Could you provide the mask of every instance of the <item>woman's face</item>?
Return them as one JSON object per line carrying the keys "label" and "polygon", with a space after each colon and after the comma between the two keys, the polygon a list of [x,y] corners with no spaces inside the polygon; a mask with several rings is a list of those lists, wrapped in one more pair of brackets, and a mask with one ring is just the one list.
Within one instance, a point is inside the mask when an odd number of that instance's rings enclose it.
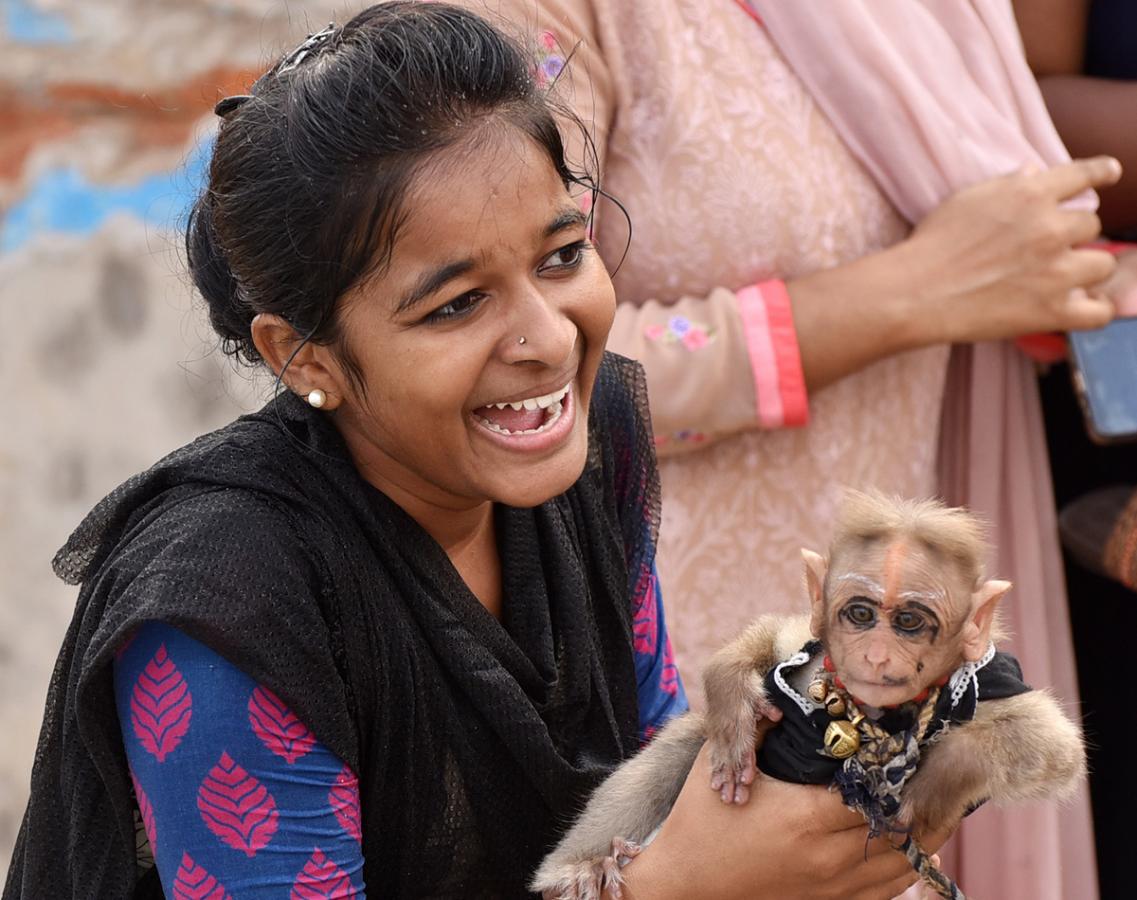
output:
{"label": "woman's face", "polygon": [[490,501],[532,507],[566,490],[581,474],[586,457],[589,399],[616,305],[611,280],[587,237],[586,222],[542,148],[510,127],[478,145],[453,147],[428,163],[411,185],[389,267],[346,298],[341,311],[341,334],[361,373],[362,391],[342,376],[334,416],[364,477],[406,506],[408,501],[457,511]]}

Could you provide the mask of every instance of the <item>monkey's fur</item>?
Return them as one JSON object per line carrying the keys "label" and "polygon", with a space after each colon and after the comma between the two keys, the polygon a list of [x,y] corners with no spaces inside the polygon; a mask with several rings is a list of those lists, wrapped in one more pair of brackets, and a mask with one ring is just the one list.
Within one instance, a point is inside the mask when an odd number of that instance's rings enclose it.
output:
{"label": "monkey's fur", "polygon": [[[810,618],[769,616],[758,619],[734,641],[713,655],[705,671],[706,714],[690,712],[671,721],[643,751],[619,767],[594,793],[573,827],[543,862],[531,882],[531,889],[565,900],[600,900],[606,892],[619,897],[621,879],[618,856],[634,856],[635,846],[649,839],[669,814],[705,741],[711,744],[711,769],[743,789],[734,802],[745,802],[754,764],[755,723],[769,708],[762,681],[769,669],[798,651],[811,637]],[[922,753],[917,769],[903,789],[899,819],[918,834],[952,825],[978,803],[1065,799],[1073,793],[1086,770],[1081,731],[1062,711],[1055,699],[1043,690],[1032,690],[1015,696],[978,702],[973,720],[948,728]],[[873,496],[872,502],[890,502]]]}

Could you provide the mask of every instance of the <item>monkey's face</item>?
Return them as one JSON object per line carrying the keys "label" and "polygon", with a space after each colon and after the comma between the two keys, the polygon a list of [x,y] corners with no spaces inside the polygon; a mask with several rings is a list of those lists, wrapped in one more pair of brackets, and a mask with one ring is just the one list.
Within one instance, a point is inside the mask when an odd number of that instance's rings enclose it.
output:
{"label": "monkey's face", "polygon": [[836,560],[827,580],[824,642],[839,677],[854,697],[872,707],[896,706],[919,695],[923,690],[951,673],[962,661],[961,629],[969,615],[971,592],[960,571],[924,548],[898,540],[890,544],[880,541],[867,543]]}

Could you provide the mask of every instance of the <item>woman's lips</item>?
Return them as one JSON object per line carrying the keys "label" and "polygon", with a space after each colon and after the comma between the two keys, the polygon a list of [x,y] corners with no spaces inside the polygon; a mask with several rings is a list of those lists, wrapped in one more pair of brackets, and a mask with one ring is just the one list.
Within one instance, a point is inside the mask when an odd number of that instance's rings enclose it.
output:
{"label": "woman's lips", "polygon": [[472,411],[470,415],[480,434],[500,446],[514,451],[539,452],[555,447],[570,434],[575,420],[576,407],[574,394],[571,384],[549,396],[560,396],[561,400],[552,400],[547,406],[534,409],[496,409],[491,406]]}

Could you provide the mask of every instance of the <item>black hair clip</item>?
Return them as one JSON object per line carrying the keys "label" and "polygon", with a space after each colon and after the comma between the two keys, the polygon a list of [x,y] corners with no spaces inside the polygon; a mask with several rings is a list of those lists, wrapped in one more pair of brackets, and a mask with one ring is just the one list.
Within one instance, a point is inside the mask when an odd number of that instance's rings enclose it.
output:
{"label": "black hair clip", "polygon": [[333,36],[335,29],[334,23],[329,23],[325,28],[315,33],[310,34],[299,46],[284,57],[273,71],[277,76],[295,68],[317,48]]}
{"label": "black hair clip", "polygon": [[[292,51],[284,56],[276,66],[254,84],[253,89],[268,75],[278,76],[295,68],[316,49],[332,37],[335,31],[335,23],[329,23],[324,29],[308,35],[302,43]],[[214,108],[214,113],[223,119],[253,97],[251,94],[226,96],[217,102]]]}
{"label": "black hair clip", "polygon": [[239,107],[252,98],[252,95],[232,95],[221,99],[215,104],[214,113],[219,117],[224,118]]}

